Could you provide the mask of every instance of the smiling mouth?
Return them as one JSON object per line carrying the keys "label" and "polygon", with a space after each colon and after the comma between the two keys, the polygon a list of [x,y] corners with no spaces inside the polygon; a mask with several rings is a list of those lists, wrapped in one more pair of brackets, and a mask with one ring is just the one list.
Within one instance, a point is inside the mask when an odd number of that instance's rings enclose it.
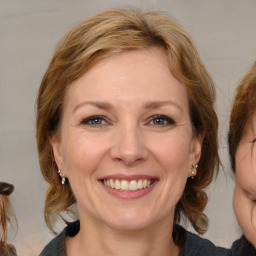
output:
{"label": "smiling mouth", "polygon": [[156,180],[150,179],[152,180],[147,179],[129,180],[121,179],[123,180],[115,179],[102,179],[101,182],[106,186],[115,190],[130,192],[134,192],[140,190],[145,189],[153,185]]}

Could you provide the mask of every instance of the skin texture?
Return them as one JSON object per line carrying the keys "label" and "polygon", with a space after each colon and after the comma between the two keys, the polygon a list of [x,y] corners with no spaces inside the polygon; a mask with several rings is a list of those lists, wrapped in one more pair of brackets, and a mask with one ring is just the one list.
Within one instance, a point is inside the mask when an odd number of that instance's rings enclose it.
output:
{"label": "skin texture", "polygon": [[236,155],[235,159],[236,163],[236,181],[233,200],[233,205],[236,216],[239,223],[244,233],[247,238],[254,246],[256,249],[256,183],[256,147],[255,143],[256,133],[256,116],[254,115],[249,121],[245,128],[243,136],[239,144]]}
{"label": "skin texture", "polygon": [[[178,255],[179,248],[174,245],[172,238],[172,230],[175,206],[181,196],[188,178],[192,173],[191,165],[198,162],[201,154],[201,139],[193,136],[189,113],[187,93],[185,88],[170,72],[166,55],[161,49],[154,48],[118,53],[99,62],[80,78],[71,84],[66,94],[60,134],[52,138],[52,144],[57,165],[61,171],[68,178],[77,201],[78,210],[81,228],[77,236],[67,240],[67,247],[68,255],[80,255],[83,247],[89,255],[171,255]],[[133,175],[149,175],[156,178],[156,182],[150,191],[141,197],[133,199],[124,199],[110,194],[100,179],[108,175],[124,176],[129,178]],[[165,115],[160,117],[156,115]]]}

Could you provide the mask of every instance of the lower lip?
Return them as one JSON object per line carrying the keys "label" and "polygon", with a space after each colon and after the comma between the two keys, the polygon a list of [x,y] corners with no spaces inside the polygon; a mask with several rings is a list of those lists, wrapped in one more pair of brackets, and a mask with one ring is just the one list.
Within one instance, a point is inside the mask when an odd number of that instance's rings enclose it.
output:
{"label": "lower lip", "polygon": [[157,183],[157,181],[154,181],[154,183],[148,187],[146,188],[141,189],[136,191],[124,191],[113,189],[107,186],[102,183],[103,186],[107,192],[116,197],[120,199],[125,199],[129,200],[141,198],[141,197],[145,196],[151,192]]}

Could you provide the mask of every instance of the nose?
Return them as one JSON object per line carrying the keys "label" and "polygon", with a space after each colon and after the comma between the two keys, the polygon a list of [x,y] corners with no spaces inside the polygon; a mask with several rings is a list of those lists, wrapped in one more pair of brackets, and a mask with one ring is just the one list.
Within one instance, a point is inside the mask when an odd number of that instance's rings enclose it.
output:
{"label": "nose", "polygon": [[148,151],[145,144],[145,140],[143,135],[139,127],[133,126],[135,127],[129,127],[128,126],[121,128],[117,129],[115,136],[110,153],[113,160],[121,162],[127,166],[130,166],[135,165],[146,160],[148,156]]}

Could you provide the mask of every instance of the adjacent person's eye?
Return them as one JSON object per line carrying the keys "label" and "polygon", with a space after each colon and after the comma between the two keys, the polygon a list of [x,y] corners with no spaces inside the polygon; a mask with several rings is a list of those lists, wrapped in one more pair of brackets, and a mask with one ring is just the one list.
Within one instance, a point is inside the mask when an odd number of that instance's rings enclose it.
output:
{"label": "adjacent person's eye", "polygon": [[256,142],[256,138],[254,138],[252,142],[253,143],[255,143]]}
{"label": "adjacent person's eye", "polygon": [[95,126],[99,126],[106,125],[107,123],[106,119],[102,116],[98,116],[98,115],[96,116],[91,116],[87,118],[82,120],[81,123],[83,125]]}
{"label": "adjacent person's eye", "polygon": [[155,115],[150,118],[149,124],[156,126],[165,126],[174,125],[175,123],[175,121],[171,118],[167,116],[163,115]]}

